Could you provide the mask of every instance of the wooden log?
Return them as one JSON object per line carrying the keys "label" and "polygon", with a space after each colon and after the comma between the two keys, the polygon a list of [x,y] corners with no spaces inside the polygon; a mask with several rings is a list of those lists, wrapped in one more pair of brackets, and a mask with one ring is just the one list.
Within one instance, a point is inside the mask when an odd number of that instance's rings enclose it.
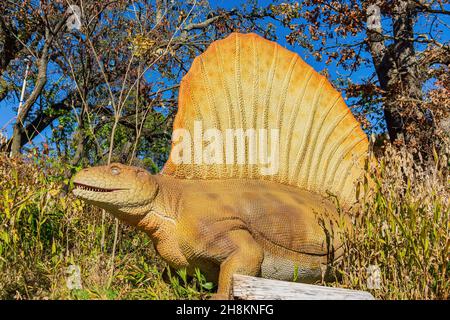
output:
{"label": "wooden log", "polygon": [[248,300],[374,300],[374,298],[369,292],[329,287],[300,283],[291,282],[260,278],[249,276],[235,274],[233,277],[233,296],[235,299]]}

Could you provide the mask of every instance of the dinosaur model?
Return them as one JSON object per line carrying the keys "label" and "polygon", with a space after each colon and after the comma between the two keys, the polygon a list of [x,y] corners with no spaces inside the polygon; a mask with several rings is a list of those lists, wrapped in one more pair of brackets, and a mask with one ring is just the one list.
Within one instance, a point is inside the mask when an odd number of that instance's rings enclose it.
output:
{"label": "dinosaur model", "polygon": [[[158,253],[174,268],[185,268],[190,274],[198,267],[208,279],[218,283],[218,292],[213,298],[223,299],[230,298],[232,275],[236,273],[292,281],[295,274],[298,281],[313,282],[329,276],[332,263],[342,255],[342,240],[336,235],[350,220],[344,212],[357,201],[356,184],[363,174],[368,148],[367,138],[340,95],[325,78],[317,73],[296,54],[255,34],[233,33],[226,38],[212,43],[206,51],[195,59],[190,70],[181,81],[178,111],[174,121],[174,132],[170,156],[160,174],[152,175],[143,169],[115,163],[110,165],[83,169],[74,178],[74,194],[85,201],[107,210],[121,220],[144,231],[151,237]],[[214,128],[213,135],[219,143],[218,133],[231,129],[246,133],[248,129],[255,129],[255,133],[274,130],[279,134],[265,140],[271,156],[279,156],[278,165],[267,171],[268,162],[244,161],[239,156],[239,140],[218,144],[212,139],[205,141],[195,131],[199,123],[205,128]],[[211,143],[232,157],[203,159],[198,150],[211,151]],[[249,158],[260,151],[246,138],[242,152]],[[180,152],[179,144],[191,142],[183,134],[190,134],[198,145]]]}

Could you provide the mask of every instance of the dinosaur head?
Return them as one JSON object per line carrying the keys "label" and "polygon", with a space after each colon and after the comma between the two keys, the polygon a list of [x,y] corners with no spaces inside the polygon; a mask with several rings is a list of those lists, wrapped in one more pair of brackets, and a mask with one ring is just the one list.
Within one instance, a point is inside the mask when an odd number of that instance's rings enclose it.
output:
{"label": "dinosaur head", "polygon": [[154,178],[146,171],[140,168],[128,166],[117,163],[110,164],[112,165],[93,167],[84,169],[77,173],[73,179],[74,185],[73,193],[78,197],[90,203],[106,210],[113,214],[127,217],[132,216],[138,217],[148,213],[151,203],[158,191],[158,186]]}

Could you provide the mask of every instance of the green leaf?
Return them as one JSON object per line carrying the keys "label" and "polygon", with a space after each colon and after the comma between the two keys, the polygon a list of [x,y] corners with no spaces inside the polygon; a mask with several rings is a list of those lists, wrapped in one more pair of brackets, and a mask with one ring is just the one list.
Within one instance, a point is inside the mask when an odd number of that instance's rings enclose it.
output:
{"label": "green leaf", "polygon": [[213,289],[214,285],[212,282],[208,282],[204,283],[201,285],[204,289],[209,290]]}

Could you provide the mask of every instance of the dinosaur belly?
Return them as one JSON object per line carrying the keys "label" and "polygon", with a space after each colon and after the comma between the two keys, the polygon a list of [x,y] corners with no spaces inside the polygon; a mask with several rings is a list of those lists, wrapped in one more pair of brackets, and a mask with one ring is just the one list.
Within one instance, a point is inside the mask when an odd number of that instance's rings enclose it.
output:
{"label": "dinosaur belly", "polygon": [[[306,266],[302,261],[295,262],[279,255],[275,255],[269,252],[265,252],[264,260],[261,266],[261,276],[265,278],[288,281],[292,281],[294,280],[305,283],[313,283],[322,279],[322,270],[319,264]],[[310,257],[305,257],[306,259],[310,259]]]}

